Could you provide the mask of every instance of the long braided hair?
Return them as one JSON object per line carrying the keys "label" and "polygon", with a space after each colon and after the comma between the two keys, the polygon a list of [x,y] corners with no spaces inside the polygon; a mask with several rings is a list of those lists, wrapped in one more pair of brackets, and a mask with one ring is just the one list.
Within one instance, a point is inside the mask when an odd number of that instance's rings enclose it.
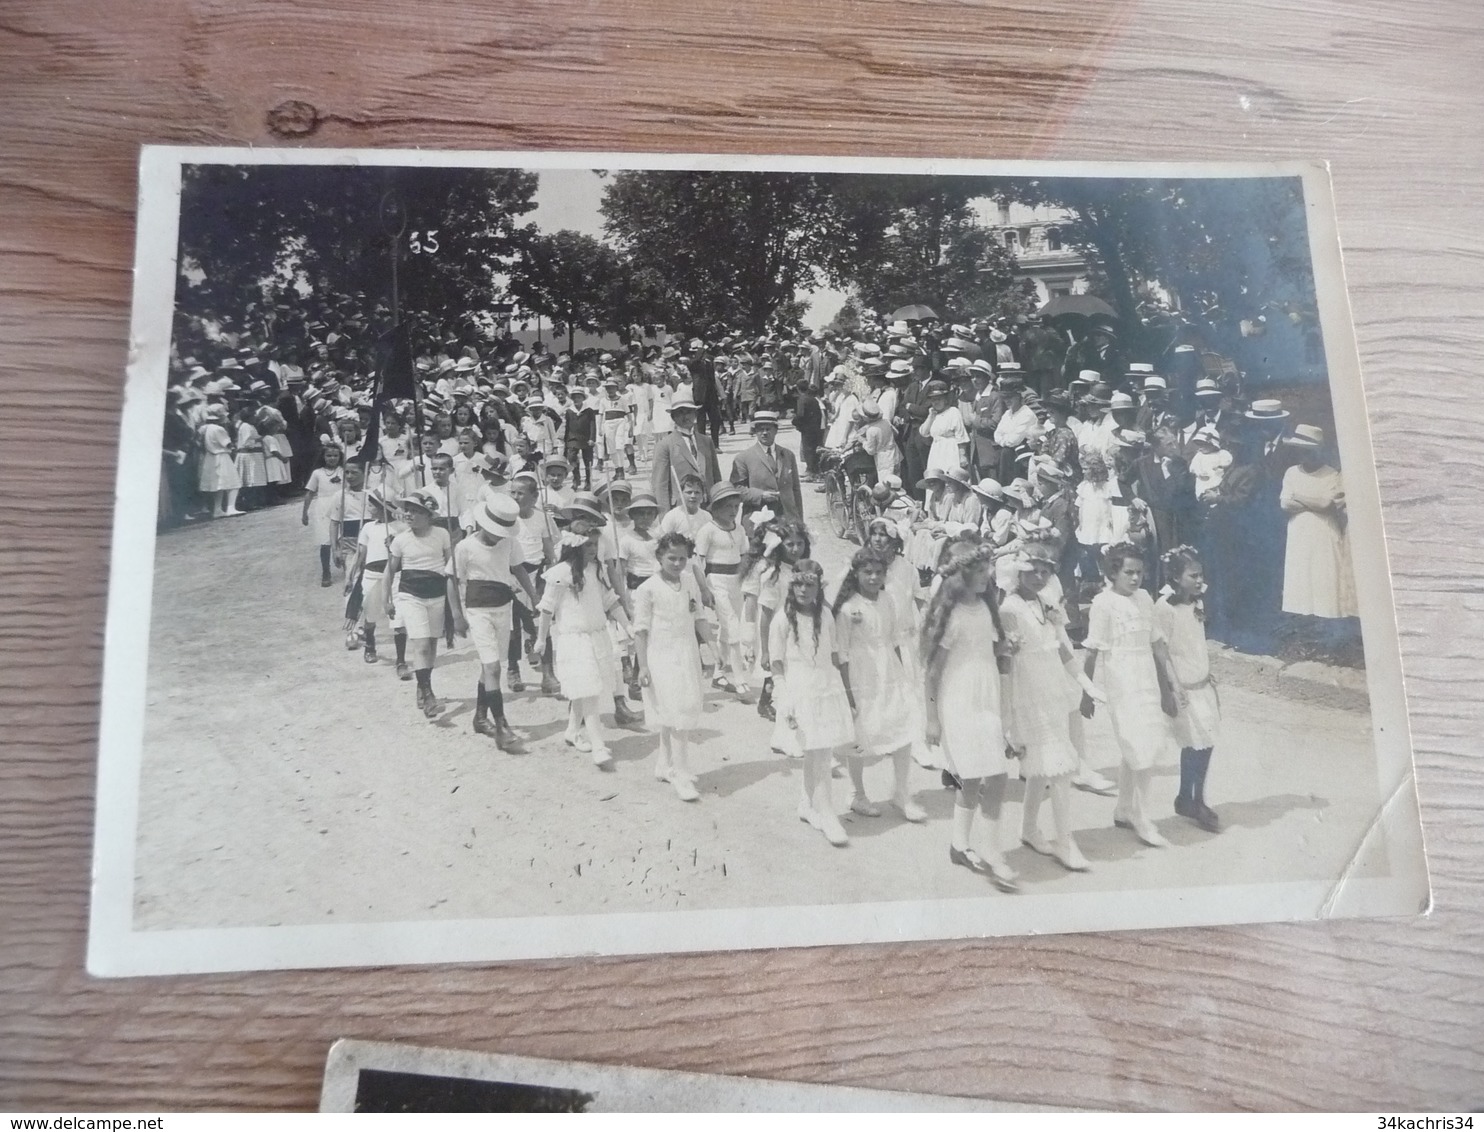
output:
{"label": "long braided hair", "polygon": [[812,606],[801,606],[797,600],[791,583],[784,601],[784,611],[788,626],[795,640],[799,640],[798,616],[801,611],[809,615],[812,622],[814,648],[818,650],[823,613],[825,605],[823,590],[823,567],[812,559],[804,558],[793,564],[793,578],[797,579],[801,575],[813,575],[818,582]]}
{"label": "long braided hair", "polygon": [[990,613],[998,635],[1003,635],[996,589],[992,581],[981,595],[972,592],[968,584],[969,575],[978,567],[992,568],[992,548],[983,541],[962,539],[952,544],[937,571],[941,581],[925,616],[919,644],[921,658],[924,665],[929,665],[947,633],[953,614],[962,605],[972,600],[981,600]]}

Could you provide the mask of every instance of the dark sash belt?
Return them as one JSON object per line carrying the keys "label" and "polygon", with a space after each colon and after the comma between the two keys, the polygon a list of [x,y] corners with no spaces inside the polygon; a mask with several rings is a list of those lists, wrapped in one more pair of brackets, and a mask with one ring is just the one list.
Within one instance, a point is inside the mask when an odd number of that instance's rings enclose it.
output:
{"label": "dark sash belt", "polygon": [[466,583],[465,596],[465,606],[469,608],[500,608],[510,603],[515,598],[515,591],[508,584],[493,580],[468,579]]}
{"label": "dark sash belt", "polygon": [[446,594],[446,578],[441,572],[412,569],[403,569],[399,578],[399,591],[408,595],[423,599],[437,598]]}

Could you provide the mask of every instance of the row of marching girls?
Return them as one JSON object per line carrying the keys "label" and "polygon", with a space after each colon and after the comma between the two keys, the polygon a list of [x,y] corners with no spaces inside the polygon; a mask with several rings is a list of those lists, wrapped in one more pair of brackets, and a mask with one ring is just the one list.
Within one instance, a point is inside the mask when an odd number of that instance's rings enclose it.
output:
{"label": "row of marching girls", "polygon": [[[1076,872],[1090,867],[1076,843],[1070,815],[1071,784],[1083,752],[1082,722],[1105,710],[1120,756],[1117,798],[1110,820],[1152,848],[1169,845],[1155,824],[1150,784],[1156,766],[1180,746],[1181,786],[1173,810],[1214,832],[1220,823],[1204,799],[1204,781],[1219,728],[1219,703],[1210,678],[1200,602],[1203,581],[1200,560],[1190,547],[1174,548],[1162,563],[1170,582],[1157,604],[1143,588],[1143,553],[1129,542],[1109,546],[1101,562],[1106,584],[1093,601],[1083,663],[1076,665],[1061,597],[1055,593],[1056,555],[1048,544],[1027,542],[998,566],[990,544],[970,535],[948,547],[922,629],[928,738],[939,742],[957,789],[950,853],[952,863],[983,874],[1005,892],[1017,889],[1017,876],[1005,860],[1001,813],[1013,763],[1026,781],[1020,841]],[[1043,834],[1040,811],[1050,800],[1052,836]],[[1008,572],[1013,580],[1003,592],[994,579]]]}

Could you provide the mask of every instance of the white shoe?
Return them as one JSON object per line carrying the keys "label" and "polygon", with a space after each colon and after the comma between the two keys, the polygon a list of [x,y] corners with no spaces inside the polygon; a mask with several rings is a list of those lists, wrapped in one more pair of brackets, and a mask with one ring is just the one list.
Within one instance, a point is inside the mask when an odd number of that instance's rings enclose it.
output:
{"label": "white shoe", "polygon": [[1115,796],[1118,788],[1116,783],[1095,772],[1090,772],[1085,775],[1079,775],[1073,778],[1072,784],[1075,788],[1103,796]]}
{"label": "white shoe", "polygon": [[564,740],[567,745],[583,753],[587,753],[592,751],[591,743],[585,734],[581,732],[577,732],[573,733],[569,732],[564,735]]}
{"label": "white shoe", "polygon": [[1169,847],[1170,842],[1162,836],[1152,822],[1148,822],[1134,828],[1135,835],[1145,844],[1151,847],[1158,848]]}
{"label": "white shoe", "polygon": [[672,769],[667,766],[657,764],[654,769],[654,776],[657,781],[664,783],[670,783],[672,780]]}
{"label": "white shoe", "polygon": [[867,817],[879,817],[882,813],[881,808],[870,801],[867,797],[858,794],[852,796],[849,807],[850,811],[856,814]]}
{"label": "white shoe", "polygon": [[891,802],[892,806],[897,810],[904,820],[913,823],[925,823],[928,819],[928,814],[922,807],[909,798],[898,798],[894,797]]}
{"label": "white shoe", "polygon": [[672,784],[678,797],[685,802],[696,802],[700,796],[693,779],[688,776],[676,775],[672,777]]}
{"label": "white shoe", "polygon": [[1023,844],[1035,852],[1044,856],[1055,858],[1057,854],[1055,849],[1049,840],[1039,831],[1023,833],[1021,839]]}
{"label": "white shoe", "polygon": [[1090,865],[1081,852],[1074,839],[1068,837],[1065,841],[1052,855],[1063,867],[1070,871],[1077,872],[1089,871]]}
{"label": "white shoe", "polygon": [[606,747],[598,747],[592,749],[591,756],[594,763],[599,769],[610,769],[613,763],[612,753],[610,749]]}

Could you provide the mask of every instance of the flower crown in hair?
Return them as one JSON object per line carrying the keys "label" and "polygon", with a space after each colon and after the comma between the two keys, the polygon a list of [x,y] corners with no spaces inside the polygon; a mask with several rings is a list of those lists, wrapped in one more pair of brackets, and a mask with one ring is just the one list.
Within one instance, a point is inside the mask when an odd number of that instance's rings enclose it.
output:
{"label": "flower crown in hair", "polygon": [[993,549],[987,544],[981,544],[968,551],[957,551],[942,565],[936,570],[940,577],[947,578],[959,573],[973,565],[988,562],[992,559]]}
{"label": "flower crown in hair", "polygon": [[1160,561],[1166,571],[1172,570],[1176,563],[1183,559],[1189,559],[1200,560],[1200,555],[1196,548],[1188,544],[1182,544],[1170,549],[1160,556]]}
{"label": "flower crown in hair", "polygon": [[569,530],[562,533],[560,540],[560,546],[564,548],[571,547],[578,547],[586,545],[588,541],[588,536]]}

